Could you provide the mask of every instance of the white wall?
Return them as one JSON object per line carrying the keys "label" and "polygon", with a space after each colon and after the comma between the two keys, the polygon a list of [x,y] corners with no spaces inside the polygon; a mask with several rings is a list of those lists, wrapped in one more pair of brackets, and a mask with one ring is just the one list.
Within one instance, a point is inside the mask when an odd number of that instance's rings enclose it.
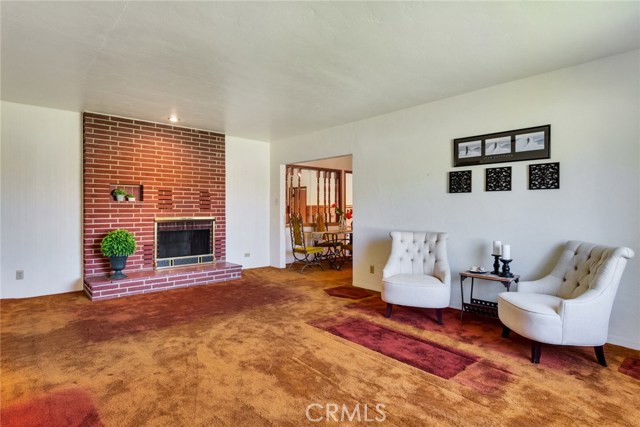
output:
{"label": "white wall", "polygon": [[[0,298],[16,298],[82,290],[81,269],[82,256],[81,245],[81,160],[82,148],[81,115],[77,113],[6,102],[1,102],[1,109],[1,238],[1,269]],[[16,280],[16,270],[24,270],[24,280]]]}
{"label": "white wall", "polygon": [[269,266],[269,163],[270,152],[269,144],[261,141],[249,140],[231,136],[226,136],[226,219],[227,223],[226,236],[227,261],[233,263],[240,264],[245,268]]}
{"label": "white wall", "polygon": [[333,169],[339,169],[345,171],[351,171],[352,167],[352,156],[343,156],[341,157],[336,157],[300,163],[297,163],[306,166]]}
{"label": "white wall", "polygon": [[[490,244],[493,239],[512,244],[512,270],[527,279],[536,278],[549,272],[564,242],[571,239],[631,247],[638,254],[628,265],[622,280],[611,318],[609,341],[629,347],[640,348],[640,287],[638,283],[640,259],[640,163],[639,100],[640,50],[489,88],[311,134],[271,143],[271,200],[282,200],[281,165],[353,153],[353,203],[357,208],[354,217],[354,285],[379,290],[382,270],[390,249],[389,231],[397,229],[449,231],[449,255],[453,276],[452,306],[460,307],[458,272],[472,265],[490,264]],[[473,170],[473,192],[469,194],[447,194],[448,172],[452,170],[452,139],[457,138],[551,123],[551,160],[534,162],[559,161],[561,166],[560,190],[527,191],[527,162],[460,168]],[[281,204],[271,204],[271,264],[283,267],[284,218]],[[483,190],[484,168],[509,165],[513,168],[512,191],[490,193]],[[375,265],[375,274],[369,274],[369,265]]]}

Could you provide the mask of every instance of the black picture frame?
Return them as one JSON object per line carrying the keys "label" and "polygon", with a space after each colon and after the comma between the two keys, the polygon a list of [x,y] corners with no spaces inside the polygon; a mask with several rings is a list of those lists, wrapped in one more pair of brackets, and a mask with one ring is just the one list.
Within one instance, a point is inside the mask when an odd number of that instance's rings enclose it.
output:
{"label": "black picture frame", "polygon": [[551,125],[539,126],[462,138],[453,139],[453,157],[454,167],[520,161],[543,159],[550,159],[550,153]]}

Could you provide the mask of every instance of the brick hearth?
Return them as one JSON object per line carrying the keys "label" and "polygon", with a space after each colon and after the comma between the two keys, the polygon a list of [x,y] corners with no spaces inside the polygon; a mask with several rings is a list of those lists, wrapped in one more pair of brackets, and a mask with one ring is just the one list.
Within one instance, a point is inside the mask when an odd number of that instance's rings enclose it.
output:
{"label": "brick hearth", "polygon": [[[85,290],[90,299],[102,299],[232,279],[240,276],[240,266],[226,263],[225,170],[225,136],[218,133],[85,112],[84,117],[83,173],[84,191],[83,246]],[[154,218],[159,217],[204,217],[215,217],[215,251],[216,263],[158,271],[154,270]],[[117,228],[125,228],[135,235],[138,247],[135,254],[129,257],[125,272],[130,279],[112,282],[106,277],[110,270],[109,260],[100,253],[100,242],[106,233]],[[136,195],[136,201],[117,202],[110,193],[116,186]]]}
{"label": "brick hearth", "polygon": [[225,281],[241,278],[241,265],[222,262],[217,262],[213,264],[199,265],[168,269],[127,273],[128,278],[120,280],[110,280],[107,275],[92,276],[85,278],[84,289],[86,294],[93,300],[107,299],[137,294],[153,292]]}

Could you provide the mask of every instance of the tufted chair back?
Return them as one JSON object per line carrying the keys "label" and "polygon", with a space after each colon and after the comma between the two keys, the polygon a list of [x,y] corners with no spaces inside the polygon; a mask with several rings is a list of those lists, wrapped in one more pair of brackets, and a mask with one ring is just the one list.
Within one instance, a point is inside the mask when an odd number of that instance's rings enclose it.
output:
{"label": "tufted chair back", "polygon": [[383,271],[383,278],[399,274],[420,274],[433,276],[446,284],[450,284],[450,269],[448,264],[446,243],[448,236],[445,232],[426,232],[394,231],[390,233],[392,240],[391,253]]}
{"label": "tufted chair back", "polygon": [[559,286],[555,295],[564,299],[575,299],[590,289],[600,293],[610,294],[613,301],[621,276],[626,264],[627,259],[633,257],[634,253],[631,249],[623,247],[610,247],[576,241],[568,241],[557,264],[550,275],[559,280]]}

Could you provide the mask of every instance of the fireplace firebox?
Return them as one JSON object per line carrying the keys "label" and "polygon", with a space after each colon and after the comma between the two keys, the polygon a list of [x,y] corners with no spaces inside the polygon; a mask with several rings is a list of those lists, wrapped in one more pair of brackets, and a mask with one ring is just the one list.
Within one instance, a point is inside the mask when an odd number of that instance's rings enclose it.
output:
{"label": "fireplace firebox", "polygon": [[215,217],[196,217],[182,218],[168,217],[168,218],[155,218],[155,268],[165,268],[188,265],[215,262],[214,242],[215,236]]}

